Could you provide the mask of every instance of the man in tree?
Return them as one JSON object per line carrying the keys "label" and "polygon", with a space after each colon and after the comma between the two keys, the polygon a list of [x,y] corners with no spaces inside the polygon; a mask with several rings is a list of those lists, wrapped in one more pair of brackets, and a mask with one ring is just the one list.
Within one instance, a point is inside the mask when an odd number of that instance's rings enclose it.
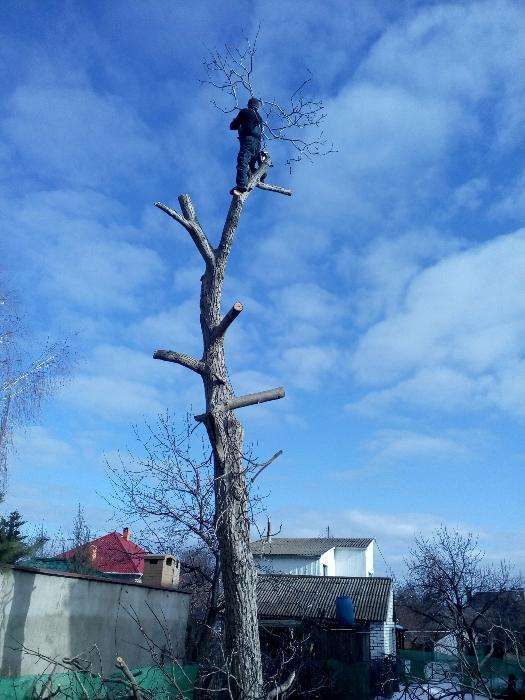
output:
{"label": "man in tree", "polygon": [[263,123],[259,111],[262,105],[261,101],[254,97],[250,97],[246,108],[241,109],[230,125],[230,130],[237,130],[240,146],[237,161],[236,187],[229,192],[233,195],[240,195],[248,190],[248,181],[251,173],[255,171],[267,156],[261,149],[262,131]]}

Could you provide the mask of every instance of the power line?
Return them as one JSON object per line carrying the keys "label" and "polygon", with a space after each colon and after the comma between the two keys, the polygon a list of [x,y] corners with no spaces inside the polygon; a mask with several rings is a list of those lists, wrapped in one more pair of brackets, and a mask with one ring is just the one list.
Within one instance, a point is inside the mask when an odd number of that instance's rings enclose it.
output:
{"label": "power line", "polygon": [[378,543],[377,540],[375,542],[376,546],[385,565],[387,572],[394,581],[396,577],[395,574],[393,570],[387,561],[380,548]]}

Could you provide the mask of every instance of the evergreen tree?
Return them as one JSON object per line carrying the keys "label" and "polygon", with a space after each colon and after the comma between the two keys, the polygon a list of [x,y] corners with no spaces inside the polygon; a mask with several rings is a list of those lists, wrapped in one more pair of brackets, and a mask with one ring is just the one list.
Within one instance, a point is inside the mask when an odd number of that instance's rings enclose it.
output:
{"label": "evergreen tree", "polygon": [[13,511],[7,518],[3,516],[0,517],[0,564],[12,564],[28,553],[28,547],[25,536],[21,532],[24,522],[18,511]]}
{"label": "evergreen tree", "polygon": [[25,522],[18,511],[13,511],[6,517],[0,515],[0,567],[16,563],[22,558],[30,556],[44,544],[47,538],[43,536],[37,538],[32,542],[28,542],[26,536],[22,534],[22,529]]}
{"label": "evergreen tree", "polygon": [[74,555],[69,562],[71,570],[77,573],[82,573],[92,570],[92,563],[90,555],[90,549],[89,545],[91,538],[91,532],[86,520],[83,508],[79,502],[75,519],[73,523],[72,536]]}

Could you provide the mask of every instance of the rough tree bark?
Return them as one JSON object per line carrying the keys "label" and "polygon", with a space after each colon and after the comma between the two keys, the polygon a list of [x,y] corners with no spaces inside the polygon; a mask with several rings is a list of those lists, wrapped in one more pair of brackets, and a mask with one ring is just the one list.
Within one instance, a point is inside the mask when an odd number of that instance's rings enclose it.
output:
{"label": "rough tree bark", "polygon": [[[243,428],[233,409],[283,397],[285,391],[281,388],[236,398],[228,376],[224,347],[224,336],[229,326],[242,311],[242,305],[238,301],[225,316],[221,316],[221,300],[226,268],[245,201],[271,165],[269,159],[251,176],[248,192],[232,198],[218,247],[213,248],[199,223],[190,196],[183,194],[178,197],[182,214],[159,202],[155,205],[173,218],[187,230],[205,262],[205,270],[201,280],[200,307],[200,320],[203,342],[203,355],[198,359],[169,350],[156,350],[154,358],[177,363],[199,374],[203,382],[207,411],[195,419],[204,422],[213,452],[215,481],[215,515],[224,593],[225,625],[225,646],[230,666],[230,678],[233,682],[235,695],[244,700],[262,698],[263,684],[257,617],[256,592],[256,571],[249,546],[249,500],[243,461]],[[287,195],[292,193],[288,190],[276,187],[273,191]],[[265,184],[264,189],[270,190],[271,186]]]}

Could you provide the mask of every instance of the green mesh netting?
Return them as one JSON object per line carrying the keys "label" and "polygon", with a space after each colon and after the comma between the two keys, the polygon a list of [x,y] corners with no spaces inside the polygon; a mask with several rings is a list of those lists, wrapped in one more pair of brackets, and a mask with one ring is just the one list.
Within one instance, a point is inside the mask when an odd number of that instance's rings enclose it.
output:
{"label": "green mesh netting", "polygon": [[[15,678],[0,678],[0,699],[5,700],[30,700],[49,697],[91,700],[116,700],[130,697],[130,687],[118,681],[124,678],[120,672],[103,681],[98,676],[87,673],[69,672],[50,675],[26,676]],[[131,670],[145,695],[156,700],[191,700],[193,696],[193,688],[198,671],[198,665],[173,666],[145,667]]]}

